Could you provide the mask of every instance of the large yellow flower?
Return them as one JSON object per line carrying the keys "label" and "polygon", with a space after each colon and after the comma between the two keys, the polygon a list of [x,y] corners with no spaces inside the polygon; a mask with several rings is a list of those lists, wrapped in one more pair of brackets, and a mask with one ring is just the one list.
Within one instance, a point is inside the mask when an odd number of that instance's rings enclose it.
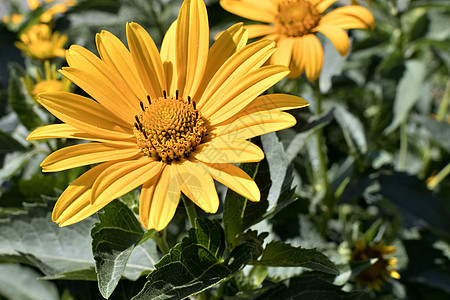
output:
{"label": "large yellow flower", "polygon": [[50,125],[37,129],[29,135],[28,140],[48,138],[74,138],[94,141],[63,148],[49,155],[42,163],[43,172],[54,172],[89,164],[98,164],[74,181],[61,195],[53,210],[53,220],[63,226],[80,221],[99,210],[111,201],[142,185],[139,207],[140,221],[148,229],[162,230],[174,216],[181,192],[207,213],[217,212],[219,201],[213,178],[253,201],[259,201],[260,191],[253,180],[233,163],[260,161],[265,156],[260,148],[246,139],[292,126],[296,123],[295,118],[281,110],[303,107],[308,103],[299,97],[282,94],[258,96],[290,72],[285,66],[262,66],[275,50],[275,43],[267,40],[246,45],[248,37],[241,24],[230,27],[209,50],[209,32],[206,8],[202,0],[186,0],[183,4],[177,21],[170,27],[163,41],[160,54],[148,33],[138,23],[127,24],[127,40],[130,51],[111,33],[103,31],[95,37],[100,58],[82,47],[72,46],[65,56],[70,67],[63,68],[61,73],[87,92],[95,101],[75,94],[62,92],[41,94],[38,101],[65,124]]}
{"label": "large yellow flower", "polygon": [[320,32],[328,37],[342,56],[346,55],[350,45],[348,36],[344,29],[359,28],[367,29],[374,26],[374,19],[372,15],[367,9],[357,5],[352,5],[338,8],[324,15],[325,9],[338,0],[221,0],[220,3],[222,7],[230,12],[248,19],[269,23],[274,25],[250,25],[246,26],[249,32],[249,38],[262,37],[278,42],[279,50],[271,58],[271,63],[289,66],[291,72],[288,78],[298,78],[304,71],[309,81],[315,81],[319,77],[323,61],[323,49],[315,33]]}
{"label": "large yellow flower", "polygon": [[67,40],[67,36],[63,35],[58,32],[52,33],[51,28],[46,24],[36,24],[20,36],[20,40],[15,43],[16,47],[18,48],[27,55],[37,59],[44,60],[53,59],[56,57],[64,57],[65,50],[63,47]]}

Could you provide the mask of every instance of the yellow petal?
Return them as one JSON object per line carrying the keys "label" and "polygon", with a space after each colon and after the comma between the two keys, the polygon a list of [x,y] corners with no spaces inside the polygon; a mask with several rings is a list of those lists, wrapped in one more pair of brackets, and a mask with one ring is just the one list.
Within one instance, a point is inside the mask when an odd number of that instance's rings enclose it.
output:
{"label": "yellow petal", "polygon": [[304,45],[304,40],[301,36],[300,38],[295,38],[293,48],[292,57],[289,68],[291,72],[288,76],[288,78],[292,78],[291,79],[299,77],[304,71],[307,57],[306,56],[303,49]]}
{"label": "yellow petal", "polygon": [[221,138],[232,140],[245,140],[257,136],[291,127],[296,124],[296,118],[287,113],[279,111],[263,111],[246,115],[232,122],[215,128],[211,133],[216,135]]}
{"label": "yellow petal", "polygon": [[155,229],[159,231],[165,228],[173,217],[179,202],[181,192],[177,185],[177,183],[175,179],[171,177],[171,171],[172,165],[166,165],[158,177],[157,175],[142,186],[139,208],[139,213],[141,222],[144,227],[148,229]]}
{"label": "yellow petal", "polygon": [[123,159],[130,158],[139,154],[140,149],[135,144],[131,143],[120,146],[116,145],[113,146],[103,143],[92,142],[65,147],[52,153],[41,163],[42,171],[45,172],[55,172],[68,169],[86,165],[99,163],[112,160]]}
{"label": "yellow petal", "polygon": [[278,48],[276,52],[272,55],[271,60],[271,64],[282,65],[289,67],[292,55],[292,51],[294,46],[294,41],[296,40],[292,38],[284,38],[286,39],[281,39],[278,43]]}
{"label": "yellow petal", "polygon": [[288,110],[305,107],[309,105],[306,100],[300,97],[292,95],[284,94],[269,94],[267,95],[263,95],[258,97],[243,109],[241,113],[238,114],[239,117],[248,114],[261,111],[268,110]]}
{"label": "yellow petal", "polygon": [[146,30],[136,23],[127,23],[127,39],[132,57],[144,86],[147,94],[153,99],[164,96],[162,90],[167,90],[166,78],[165,77],[163,65],[157,48],[152,39]]}
{"label": "yellow petal", "polygon": [[335,2],[338,0],[323,0],[319,2],[318,2],[316,6],[316,9],[320,12],[318,13],[322,13],[330,6]]}
{"label": "yellow petal", "polygon": [[133,58],[129,51],[119,39],[108,31],[102,31],[101,33],[96,35],[97,48],[101,58],[105,63],[117,71],[121,77],[130,87],[130,92],[134,93],[136,99],[140,99],[142,101],[146,98],[147,94],[145,91],[135,66],[132,62]]}
{"label": "yellow petal", "polygon": [[186,98],[195,94],[202,79],[207,60],[209,45],[209,27],[206,7],[203,0],[185,0],[180,10],[177,23],[176,34],[176,58],[178,81],[178,87],[182,97]]}
{"label": "yellow petal", "polygon": [[323,25],[336,26],[343,29],[360,28],[374,28],[375,24],[374,18],[371,12],[367,9],[358,5],[351,5],[338,8],[332,11],[321,18],[319,25]]}
{"label": "yellow petal", "polygon": [[202,112],[203,115],[210,120],[210,125],[213,126],[222,122],[230,118],[246,106],[258,96],[279,81],[289,73],[289,70],[283,66],[279,66],[269,65],[254,71],[248,74],[230,90],[224,95],[217,95],[216,98],[211,99],[213,103],[207,113]]}
{"label": "yellow petal", "polygon": [[178,185],[183,193],[192,201],[203,210],[208,213],[216,213],[219,206],[219,198],[212,178],[201,165],[201,163],[195,163],[185,159],[183,162],[172,164],[174,173],[172,176],[176,178]]}
{"label": "yellow petal", "polygon": [[127,136],[117,133],[111,135],[110,137],[111,139],[100,138],[96,135],[90,134],[66,124],[53,124],[40,127],[31,132],[27,138],[27,140],[33,140],[55,138],[60,138],[81,139],[93,141],[105,142],[111,144],[123,144],[123,142],[130,143],[135,142],[135,137],[131,134]]}
{"label": "yellow petal", "polygon": [[199,145],[191,155],[202,162],[211,163],[227,163],[250,162],[258,162],[264,158],[264,153],[259,147],[248,141],[230,141],[219,137],[214,139],[210,142]]}
{"label": "yellow petal", "polygon": [[116,136],[118,138],[129,138],[132,131],[132,123],[129,125],[118,118],[114,118],[110,113],[106,111],[102,105],[92,100],[75,94],[64,92],[50,92],[48,93],[41,93],[38,100],[44,107],[56,117],[62,121],[76,128],[100,137],[109,138]]}
{"label": "yellow petal", "polygon": [[220,67],[212,78],[205,90],[201,99],[197,100],[199,106],[202,110],[202,115],[209,115],[208,111],[212,110],[217,104],[217,98],[224,94],[229,94],[230,91],[234,90],[235,85],[242,81],[242,78],[247,77],[248,73],[257,69],[272,55],[275,50],[275,43],[271,41],[263,40],[248,45],[244,47],[239,51],[234,54],[222,65]]}
{"label": "yellow petal", "polygon": [[342,29],[336,27],[321,25],[314,29],[314,31],[318,31],[324,34],[333,44],[340,54],[341,56],[345,56],[348,52],[350,47],[350,42],[347,33]]}
{"label": "yellow petal", "polygon": [[135,114],[139,112],[139,102],[130,91],[131,89],[127,83],[117,73],[91,52],[84,48],[73,44],[66,52],[66,58],[70,67],[63,68],[60,72],[66,77],[85,91],[106,108],[118,116],[126,120],[132,120]]}
{"label": "yellow petal", "polygon": [[111,165],[111,163],[103,163],[93,168],[86,172],[74,181],[61,195],[55,205],[52,215],[52,220],[62,226],[66,226],[80,221],[90,216],[105,206],[109,202],[102,203],[98,202],[93,205],[90,204],[91,194],[91,188],[97,176],[102,173],[105,169]]}
{"label": "yellow petal", "polygon": [[102,202],[109,201],[109,199],[115,199],[121,196],[148,181],[152,178],[160,173],[163,163],[152,160],[147,157],[142,157],[138,159],[119,162],[112,165],[98,176],[92,188],[91,203],[93,204],[97,201]]}
{"label": "yellow petal", "polygon": [[260,191],[258,187],[251,177],[246,173],[238,167],[232,164],[224,164],[202,163],[203,167],[209,172],[214,179],[220,182],[228,187],[237,193],[248,199],[252,201],[260,201]]}
{"label": "yellow petal", "polygon": [[205,98],[202,98],[202,95],[213,76],[216,74],[219,69],[225,62],[232,55],[244,47],[248,40],[248,36],[241,23],[232,26],[228,29],[221,33],[220,37],[217,40],[212,46],[208,54],[207,64],[203,79],[196,94],[193,98],[198,99],[197,104],[200,108],[201,107]]}
{"label": "yellow petal", "polygon": [[261,25],[257,24],[259,25],[247,25],[243,28],[247,29],[248,33],[248,38],[253,38],[257,37],[264,36],[276,33],[276,30],[274,26],[268,25]]}
{"label": "yellow petal", "polygon": [[251,0],[221,0],[220,5],[226,10],[232,13],[245,18],[258,21],[270,23],[274,22],[277,9],[275,5],[272,1],[268,0],[257,0],[259,1]]}
{"label": "yellow petal", "polygon": [[310,34],[303,37],[303,47],[305,58],[306,56],[305,71],[306,75],[309,81],[312,82],[318,79],[322,67],[323,61],[323,49],[317,37],[312,34]]}
{"label": "yellow petal", "polygon": [[161,48],[161,59],[163,63],[164,72],[165,72],[168,94],[171,96],[175,95],[177,88],[177,83],[176,60],[175,56],[176,54],[175,48],[176,28],[176,21],[174,21],[169,28],[166,33],[163,40]]}

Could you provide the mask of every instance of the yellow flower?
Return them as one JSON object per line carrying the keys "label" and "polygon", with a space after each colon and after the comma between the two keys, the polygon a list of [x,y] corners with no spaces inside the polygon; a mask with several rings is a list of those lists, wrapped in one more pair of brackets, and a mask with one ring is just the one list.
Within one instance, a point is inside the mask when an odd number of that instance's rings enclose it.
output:
{"label": "yellow flower", "polygon": [[380,291],[383,280],[387,280],[391,277],[397,279],[401,278],[398,272],[394,270],[397,263],[397,259],[392,257],[388,258],[384,256],[395,253],[397,247],[393,246],[386,246],[381,242],[376,243],[369,245],[362,241],[356,241],[355,248],[351,256],[351,261],[355,262],[368,260],[374,258],[378,259],[376,262],[365,269],[355,277],[358,286],[364,285],[373,290]]}
{"label": "yellow flower", "polygon": [[[26,0],[27,4],[30,10],[28,11],[36,11],[40,7],[44,5],[46,7],[51,6],[43,12],[39,18],[39,22],[44,23],[48,23],[52,21],[53,16],[57,14],[66,12],[69,7],[76,5],[76,0],[67,0],[63,1],[63,0],[58,1],[52,0],[46,0],[42,1],[36,0]],[[10,16],[4,16],[2,20],[5,23],[11,23],[16,25],[22,22],[24,18],[23,14],[28,13],[25,11],[18,11],[21,13],[15,13]],[[51,5],[48,3],[54,3]]]}
{"label": "yellow flower", "polygon": [[221,6],[228,11],[242,17],[261,22],[271,23],[274,25],[250,25],[246,26],[249,32],[249,38],[262,37],[278,42],[279,50],[271,58],[270,63],[289,66],[291,72],[288,78],[298,78],[304,71],[309,81],[315,81],[319,76],[323,61],[323,50],[319,40],[315,35],[318,32],[322,33],[331,41],[342,56],[346,55],[350,45],[348,36],[344,29],[359,28],[365,29],[374,26],[374,19],[371,13],[365,8],[353,5],[338,8],[326,14],[323,12],[337,0],[220,0]]}
{"label": "yellow flower", "polygon": [[96,100],[65,92],[41,94],[38,101],[64,123],[39,128],[27,136],[29,140],[48,138],[75,138],[93,141],[63,148],[49,155],[41,164],[44,172],[54,172],[89,164],[98,164],[74,181],[61,195],[53,211],[53,220],[63,226],[83,220],[103,207],[109,202],[142,185],[139,207],[139,214],[142,225],[148,229],[163,230],[172,218],[178,205],[181,192],[207,213],[215,213],[220,205],[213,178],[252,201],[260,201],[260,192],[254,181],[233,163],[260,161],[265,156],[260,148],[246,139],[292,126],[297,122],[294,117],[282,111],[307,106],[306,100],[286,94],[259,95],[290,72],[285,66],[262,66],[275,50],[275,43],[267,40],[246,45],[248,37],[241,23],[227,29],[209,50],[208,20],[205,4],[200,0],[186,0],[182,6],[177,20],[169,29],[163,41],[160,53],[148,33],[137,23],[127,24],[127,40],[130,51],[111,33],[103,31],[95,37],[100,58],[82,47],[73,46],[67,51],[66,58],[69,66],[59,71]]}
{"label": "yellow flower", "polygon": [[20,38],[21,42],[17,41],[15,44],[17,48],[18,48],[27,55],[37,59],[43,60],[52,59],[56,57],[64,57],[65,49],[63,48],[65,43],[67,40],[67,36],[56,32],[52,33],[51,29],[48,25],[44,24],[36,24],[31,27],[27,32],[21,34]]}
{"label": "yellow flower", "polygon": [[40,93],[45,92],[70,91],[70,86],[71,82],[67,79],[63,77],[60,79],[56,70],[56,65],[52,64],[52,66],[49,61],[45,61],[44,66],[45,69],[44,76],[38,71],[37,73],[36,82],[28,75],[23,78],[22,79],[29,94],[33,100],[36,100]]}

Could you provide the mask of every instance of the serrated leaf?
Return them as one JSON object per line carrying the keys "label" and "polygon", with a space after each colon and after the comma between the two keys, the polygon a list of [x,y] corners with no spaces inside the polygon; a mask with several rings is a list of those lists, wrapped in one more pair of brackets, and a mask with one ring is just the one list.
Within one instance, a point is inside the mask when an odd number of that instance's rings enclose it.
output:
{"label": "serrated leaf", "polygon": [[[223,212],[223,219],[226,242],[231,248],[236,238],[243,230],[243,217],[245,208],[248,200],[232,190],[228,188],[225,198]],[[238,166],[245,172],[254,179],[258,169],[259,163],[245,163]]]}
{"label": "serrated leaf", "polygon": [[17,264],[5,264],[0,264],[0,295],[11,300],[37,300],[41,299],[52,300],[60,300],[58,291],[54,283],[47,281],[37,280],[40,274],[28,267]]}
{"label": "serrated leaf", "polygon": [[17,113],[18,117],[21,122],[28,130],[32,130],[44,124],[40,117],[36,114],[34,110],[36,105],[30,98],[27,94],[20,79],[19,70],[17,66],[12,68],[10,74],[9,87],[8,85],[9,102],[14,111]]}
{"label": "serrated leaf", "polygon": [[250,262],[251,264],[256,265],[279,267],[303,267],[327,273],[335,275],[339,274],[338,268],[323,254],[315,249],[306,249],[299,247],[293,247],[292,245],[283,243],[278,241],[269,243],[264,250],[262,256],[259,260]]}
{"label": "serrated leaf", "polygon": [[207,219],[197,219],[195,228],[190,229],[189,234],[155,265],[156,269],[147,276],[148,281],[140,293],[133,298],[134,300],[141,299],[182,299],[198,293],[207,288],[233,275],[238,271],[253,258],[252,251],[254,247],[252,244],[248,243],[240,245],[233,250],[228,258],[224,261],[222,258],[225,242],[224,234],[223,230],[217,221],[211,221]]}
{"label": "serrated leaf", "polygon": [[388,134],[395,130],[408,116],[410,111],[422,95],[423,83],[426,73],[425,61],[415,60],[410,60],[406,62],[406,70],[398,85],[394,105],[394,114],[393,119],[389,126],[385,129],[384,133]]}
{"label": "serrated leaf", "polygon": [[[131,254],[142,237],[144,233],[142,227],[130,209],[124,204],[117,200],[107,205],[104,209],[104,213],[99,214],[100,222],[95,224],[91,232],[92,240],[92,251],[94,255],[99,290],[104,298],[109,298],[116,287],[123,274]],[[153,252],[156,256],[156,244],[153,242]],[[153,269],[153,264],[149,264],[147,269]]]}

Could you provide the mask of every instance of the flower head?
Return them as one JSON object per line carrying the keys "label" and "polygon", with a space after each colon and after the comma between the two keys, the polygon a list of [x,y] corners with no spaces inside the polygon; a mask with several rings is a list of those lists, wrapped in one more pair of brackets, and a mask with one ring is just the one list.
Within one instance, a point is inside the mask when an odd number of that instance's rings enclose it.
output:
{"label": "flower head", "polygon": [[58,32],[52,33],[51,28],[46,24],[36,24],[31,27],[27,32],[21,34],[20,38],[21,42],[17,41],[15,44],[17,48],[18,48],[27,55],[40,60],[54,59],[56,57],[64,57],[65,49],[63,48],[65,43],[67,40],[67,35],[62,35]]}
{"label": "flower head", "polygon": [[374,26],[374,19],[371,13],[364,7],[352,5],[338,8],[326,14],[325,9],[338,0],[262,0],[258,1],[248,0],[221,0],[220,3],[223,8],[232,13],[253,20],[269,23],[273,25],[250,25],[246,26],[249,32],[249,38],[262,37],[278,42],[279,48],[271,58],[270,63],[284,65],[289,67],[291,71],[289,78],[298,78],[304,71],[309,81],[315,81],[319,77],[323,61],[323,49],[315,34],[319,32],[325,35],[333,44],[342,56],[346,55],[350,46],[349,39],[345,29],[358,28],[366,29]]}
{"label": "flower head", "polygon": [[182,192],[205,212],[215,213],[220,205],[213,178],[253,201],[259,201],[260,193],[255,181],[232,163],[260,161],[264,156],[260,148],[246,139],[292,126],[297,122],[294,117],[282,111],[307,106],[307,102],[298,97],[283,94],[259,95],[290,72],[285,66],[262,66],[275,50],[275,42],[261,41],[247,45],[247,33],[241,24],[234,25],[223,33],[209,50],[209,32],[206,8],[202,0],[188,0],[183,3],[177,21],[168,29],[159,52],[149,34],[136,23],[127,24],[127,39],[129,50],[111,33],[104,31],[97,35],[96,40],[100,58],[82,47],[73,46],[67,51],[66,58],[69,65],[60,72],[88,93],[94,100],[70,93],[60,92],[41,94],[38,101],[64,123],[42,127],[31,133],[27,139],[60,138],[75,138],[93,141],[63,148],[49,155],[41,164],[44,172],[53,172],[90,164],[98,164],[74,181],[61,195],[54,208],[52,219],[63,226],[83,220],[113,200],[142,185],[139,206],[139,216],[144,227],[162,230],[173,217]]}
{"label": "flower head", "polygon": [[36,101],[37,98],[40,93],[45,92],[70,91],[70,86],[71,82],[67,79],[63,77],[60,79],[56,70],[56,65],[52,64],[51,65],[49,61],[45,61],[44,66],[45,70],[44,74],[38,71],[37,76],[35,81],[28,75],[22,78],[21,78],[24,83],[27,90],[32,99]]}
{"label": "flower head", "polygon": [[385,256],[395,253],[397,247],[393,246],[386,246],[381,242],[376,243],[369,245],[359,240],[355,243],[355,248],[351,256],[351,261],[355,262],[368,260],[374,258],[378,259],[375,263],[369,266],[356,276],[356,281],[359,286],[364,285],[374,290],[380,291],[383,280],[387,280],[391,277],[397,279],[401,278],[398,272],[394,270],[398,259],[392,257],[388,258]]}

